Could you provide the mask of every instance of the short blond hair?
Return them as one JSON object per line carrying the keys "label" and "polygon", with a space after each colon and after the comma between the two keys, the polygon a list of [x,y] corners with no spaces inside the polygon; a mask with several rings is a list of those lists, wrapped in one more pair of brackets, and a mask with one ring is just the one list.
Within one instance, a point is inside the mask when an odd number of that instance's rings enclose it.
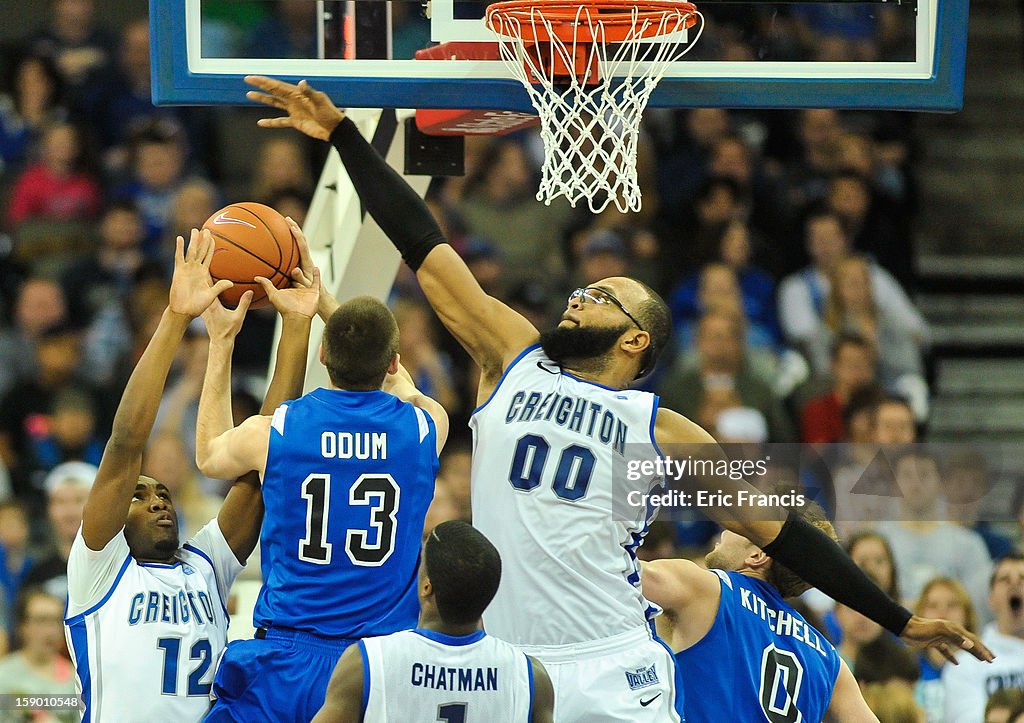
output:
{"label": "short blond hair", "polygon": [[923,616],[924,600],[931,590],[936,587],[945,586],[952,591],[965,612],[965,621],[964,628],[973,633],[977,632],[978,625],[977,616],[972,600],[964,587],[958,580],[944,576],[939,576],[928,581],[922,590],[915,604],[914,611],[916,615]]}

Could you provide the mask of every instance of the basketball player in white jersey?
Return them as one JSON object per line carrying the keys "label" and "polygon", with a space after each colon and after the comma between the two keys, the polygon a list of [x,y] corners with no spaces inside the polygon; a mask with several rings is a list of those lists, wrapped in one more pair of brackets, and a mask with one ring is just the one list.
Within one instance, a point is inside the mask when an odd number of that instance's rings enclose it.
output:
{"label": "basketball player in white jersey", "polygon": [[[247,293],[236,312],[227,311],[216,300],[218,294],[232,285],[230,281],[212,282],[208,268],[215,248],[209,232],[192,231],[187,253],[178,237],[168,306],[126,386],[113,423],[112,432],[84,509],[82,527],[72,546],[68,564],[69,596],[65,624],[69,649],[74,660],[84,709],[83,720],[120,722],[199,721],[210,707],[210,686],[220,654],[226,646],[228,590],[257,542],[263,513],[258,476],[242,477],[232,486],[218,516],[182,546],[179,542],[176,513],[166,486],[140,474],[141,460],[176,350],[189,324],[204,311],[211,338],[210,359],[229,357],[252,292]],[[278,293],[274,303],[286,316],[277,369],[265,405],[272,409],[301,389],[311,316],[315,313],[317,296],[310,288]]]}
{"label": "basketball player in white jersey", "polygon": [[[622,277],[604,279],[572,292],[558,326],[542,335],[527,319],[483,291],[464,262],[447,242],[425,203],[377,153],[323,92],[261,76],[248,76],[249,98],[286,112],[287,116],[259,121],[262,128],[293,128],[335,146],[364,207],[402,254],[439,318],[480,367],[479,405],[473,416],[472,506],[474,523],[502,551],[505,578],[483,620],[489,633],[515,644],[545,664],[555,688],[557,720],[596,723],[607,721],[678,721],[672,653],[652,634],[648,620],[654,609],[642,596],[636,551],[657,508],[639,510],[630,521],[612,513],[613,501],[649,492],[662,482],[656,475],[614,476],[629,460],[654,458],[671,445],[715,443],[707,432],[681,415],[659,407],[656,395],[626,389],[652,367],[671,334],[670,314],[662,298],[639,281]],[[758,545],[810,583],[913,643],[971,647],[981,644],[958,625],[914,618],[875,586],[824,533],[780,508],[757,508],[752,505],[705,509],[710,517]],[[738,498],[737,492],[757,493],[748,483],[718,477],[698,483]]]}
{"label": "basketball player in white jersey", "polygon": [[459,723],[474,721],[501,721],[505,723],[551,723],[554,694],[545,667],[509,644],[484,633],[481,616],[497,590],[503,567],[497,550],[483,534],[464,521],[448,521],[434,527],[424,542],[417,586],[421,609],[416,629],[362,640],[345,651],[332,674],[325,702],[313,723],[389,723],[393,721]]}

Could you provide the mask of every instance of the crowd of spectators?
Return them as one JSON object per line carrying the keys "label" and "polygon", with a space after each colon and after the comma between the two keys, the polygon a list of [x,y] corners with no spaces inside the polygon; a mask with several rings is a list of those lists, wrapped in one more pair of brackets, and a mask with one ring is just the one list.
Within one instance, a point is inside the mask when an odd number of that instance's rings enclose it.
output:
{"label": "crowd of spectators", "polygon": [[[927,441],[929,415],[929,328],[914,302],[913,239],[917,210],[912,116],[822,109],[787,111],[651,110],[644,120],[639,169],[644,195],[642,212],[592,214],[557,202],[547,207],[534,200],[540,154],[537,134],[466,138],[466,176],[434,179],[427,203],[484,288],[544,328],[558,318],[569,290],[607,276],[634,275],[660,292],[671,306],[676,335],[658,368],[639,383],[726,442],[857,443],[842,450],[826,500],[852,556],[885,590],[922,614],[954,618],[985,635],[1007,665],[987,713],[971,660],[953,674],[940,656],[912,654],[886,632],[853,611],[811,595],[803,602],[857,674],[881,719],[942,721],[953,695],[970,720],[1013,720],[1023,705],[1024,655],[1024,560],[1006,555],[1019,547],[1020,531],[988,523],[979,502],[992,484],[984,459],[967,454],[943,459],[915,449],[892,458],[896,491],[870,488],[876,446]],[[154,108],[149,101],[149,38],[145,20],[130,21],[117,31],[97,22],[93,0],[53,0],[44,23],[3,50],[0,67],[0,654],[0,692],[59,692],[72,680],[58,626],[66,585],[66,560],[119,395],[165,304],[173,241],[229,200],[263,201],[302,223],[325,150],[293,134],[264,134],[243,164],[217,142],[235,130],[210,108]],[[906,51],[905,30],[887,6],[867,17],[853,5],[793,7],[772,16],[771,43],[754,49],[750,37],[768,22],[763,11],[740,14],[718,5],[711,16],[720,31],[700,51],[709,58],[900,59]],[[477,404],[475,366],[435,319],[406,268],[392,292],[404,361],[421,389],[443,402],[453,420],[453,440],[442,460],[430,522],[470,517],[468,417]],[[225,487],[194,468],[195,417],[208,344],[197,326],[182,346],[145,460],[145,470],[172,489],[183,532],[194,531],[214,514]],[[242,3],[210,3],[204,48],[279,57],[308,53],[311,3],[281,0],[244,15]],[[254,309],[236,349],[235,415],[253,414],[269,358],[275,315]],[[697,553],[717,532],[711,523],[661,523],[652,528],[645,555]],[[411,47],[422,35],[423,21],[399,5],[395,34]],[[254,36],[278,43],[246,44]]]}

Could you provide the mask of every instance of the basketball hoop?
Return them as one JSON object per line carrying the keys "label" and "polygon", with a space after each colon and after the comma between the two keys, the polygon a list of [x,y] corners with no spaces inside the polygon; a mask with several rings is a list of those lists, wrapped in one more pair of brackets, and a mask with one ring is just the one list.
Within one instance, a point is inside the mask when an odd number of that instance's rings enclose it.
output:
{"label": "basketball hoop", "polygon": [[675,0],[507,0],[488,7],[485,24],[498,35],[500,55],[514,76],[525,86],[540,117],[545,156],[537,199],[547,203],[562,195],[573,205],[587,197],[591,211],[597,214],[613,202],[622,213],[641,209],[641,195],[636,174],[637,146],[641,116],[651,94],[672,63],[692,49],[704,27],[688,43],[687,30],[703,19],[693,3]]}

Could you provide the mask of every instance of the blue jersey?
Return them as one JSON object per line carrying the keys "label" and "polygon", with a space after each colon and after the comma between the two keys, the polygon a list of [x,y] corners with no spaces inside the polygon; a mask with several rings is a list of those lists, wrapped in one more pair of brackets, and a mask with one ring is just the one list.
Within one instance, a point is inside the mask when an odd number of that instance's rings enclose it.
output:
{"label": "blue jersey", "polygon": [[710,630],[698,643],[676,655],[685,693],[684,712],[688,723],[727,721],[786,723],[817,723],[822,720],[830,703],[841,662],[836,649],[782,599],[777,590],[766,582],[737,573],[714,570],[721,579],[721,599],[715,620]]}
{"label": "blue jersey", "polygon": [[277,409],[273,418],[262,492],[266,511],[261,536],[263,585],[254,612],[254,626],[288,628],[325,636],[351,639],[387,634],[414,627],[418,619],[417,574],[425,514],[432,498],[438,463],[434,422],[421,410],[382,391],[358,392],[318,389]]}

